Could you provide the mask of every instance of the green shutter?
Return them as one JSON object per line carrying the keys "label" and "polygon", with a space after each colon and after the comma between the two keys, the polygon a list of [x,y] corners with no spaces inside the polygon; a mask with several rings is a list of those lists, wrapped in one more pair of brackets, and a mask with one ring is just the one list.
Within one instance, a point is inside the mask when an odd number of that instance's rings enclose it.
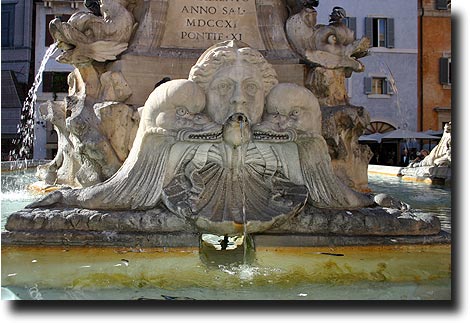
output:
{"label": "green shutter", "polygon": [[394,19],[392,18],[387,18],[387,27],[386,25],[387,31],[387,45],[386,43],[387,48],[394,48],[395,46],[394,27]]}
{"label": "green shutter", "polygon": [[373,18],[367,17],[365,19],[365,36],[369,38],[371,46],[372,48],[374,43],[373,38]]}
{"label": "green shutter", "polygon": [[449,84],[449,59],[445,57],[441,57],[439,60],[440,69],[439,70],[439,79],[441,84]]}
{"label": "green shutter", "polygon": [[349,23],[348,21],[349,26],[348,24],[349,29],[351,29],[354,33],[355,40],[356,39],[358,38],[357,33],[356,21],[356,17],[348,17]]}
{"label": "green shutter", "polygon": [[436,0],[436,9],[441,10],[445,10],[449,9],[447,7],[448,0]]}
{"label": "green shutter", "polygon": [[364,93],[367,94],[371,94],[372,92],[372,78],[368,77],[365,77],[364,80]]}
{"label": "green shutter", "polygon": [[384,94],[388,94],[390,95],[394,94],[394,92],[391,81],[387,79],[385,79],[384,82],[384,87],[385,87],[383,92]]}

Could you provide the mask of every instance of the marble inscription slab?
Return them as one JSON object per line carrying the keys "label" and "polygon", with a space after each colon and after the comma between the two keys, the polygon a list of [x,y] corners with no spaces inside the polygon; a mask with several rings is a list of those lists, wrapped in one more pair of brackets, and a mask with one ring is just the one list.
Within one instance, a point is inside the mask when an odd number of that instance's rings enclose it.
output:
{"label": "marble inscription slab", "polygon": [[165,30],[160,47],[167,48],[199,48],[204,49],[211,46],[216,43],[228,40],[237,40],[242,41],[259,50],[264,50],[265,48],[259,31],[256,10],[256,0],[173,0],[169,2],[167,14]]}

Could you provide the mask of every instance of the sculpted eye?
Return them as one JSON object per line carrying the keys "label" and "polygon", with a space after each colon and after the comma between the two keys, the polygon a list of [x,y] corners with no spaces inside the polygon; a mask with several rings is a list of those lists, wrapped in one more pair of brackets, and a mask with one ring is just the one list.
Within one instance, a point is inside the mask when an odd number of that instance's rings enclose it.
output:
{"label": "sculpted eye", "polygon": [[178,107],[176,110],[176,114],[179,116],[183,116],[189,113],[187,109],[184,107]]}
{"label": "sculpted eye", "polygon": [[299,109],[295,109],[290,112],[290,117],[296,117],[300,115],[300,111]]}
{"label": "sculpted eye", "polygon": [[257,93],[258,89],[258,85],[255,83],[250,82],[245,85],[245,89],[246,91],[249,95],[253,95]]}
{"label": "sculpted eye", "polygon": [[332,44],[336,44],[337,40],[337,37],[334,35],[330,35],[328,38],[328,43]]}
{"label": "sculpted eye", "polygon": [[226,82],[222,82],[218,84],[217,83],[216,87],[220,94],[224,95],[228,94],[231,90],[232,86],[230,83]]}

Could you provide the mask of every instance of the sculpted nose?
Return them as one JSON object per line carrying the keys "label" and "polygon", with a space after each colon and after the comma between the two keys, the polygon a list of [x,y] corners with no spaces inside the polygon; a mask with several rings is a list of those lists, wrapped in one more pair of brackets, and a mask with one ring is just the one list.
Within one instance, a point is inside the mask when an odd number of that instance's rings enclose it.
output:
{"label": "sculpted nose", "polygon": [[280,113],[277,117],[277,123],[282,126],[283,125],[286,123],[287,119],[287,117],[283,115],[280,115]]}
{"label": "sculpted nose", "polygon": [[[243,106],[245,103],[246,105],[246,98],[240,86],[241,85],[237,85],[230,99],[230,104],[237,106]],[[238,112],[242,112],[240,111],[235,111]]]}

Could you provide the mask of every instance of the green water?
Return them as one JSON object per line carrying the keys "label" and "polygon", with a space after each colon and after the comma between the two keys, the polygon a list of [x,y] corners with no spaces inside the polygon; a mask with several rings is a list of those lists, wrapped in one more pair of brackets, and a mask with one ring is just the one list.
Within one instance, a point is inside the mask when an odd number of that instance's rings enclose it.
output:
{"label": "green water", "polygon": [[[201,261],[198,250],[193,248],[179,249],[156,248],[150,249],[43,247],[2,247],[2,299],[99,300],[177,299],[218,300],[449,300],[451,296],[451,247],[447,245],[415,246],[316,248],[256,248],[256,260],[250,265],[207,265]],[[451,217],[451,189],[421,183],[405,182],[398,178],[385,176],[370,176],[370,187],[374,193],[388,193],[408,203],[418,212],[432,213],[439,217],[445,230],[450,231]],[[27,190],[27,185],[35,181],[32,170],[18,174],[2,172],[2,232],[7,216],[16,210],[20,209],[38,197]]]}
{"label": "green water", "polygon": [[6,247],[2,249],[2,285],[22,299],[55,299],[63,300],[86,299],[163,299],[168,298],[206,300],[253,300],[258,299],[285,300],[447,300],[451,298],[450,246],[446,245],[430,246],[349,247],[333,248],[308,247],[298,248],[257,248],[255,262],[250,265],[207,266],[200,260],[197,249],[165,249],[161,248],[139,249],[75,247],[71,248],[55,247],[42,248],[26,247]]}

